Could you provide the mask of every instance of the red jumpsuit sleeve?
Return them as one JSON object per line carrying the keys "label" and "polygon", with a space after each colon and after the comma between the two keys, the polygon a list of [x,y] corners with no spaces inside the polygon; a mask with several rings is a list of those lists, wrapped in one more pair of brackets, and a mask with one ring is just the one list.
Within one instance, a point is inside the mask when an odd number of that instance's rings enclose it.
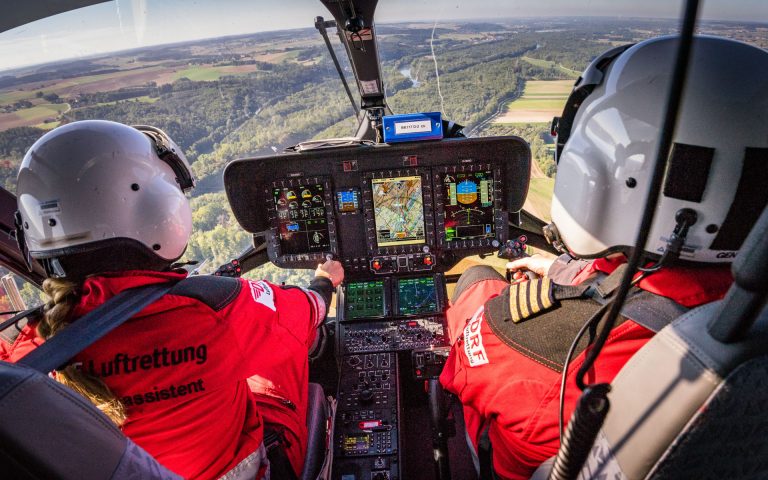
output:
{"label": "red jumpsuit sleeve", "polygon": [[317,328],[325,318],[327,307],[321,295],[313,290],[290,286],[279,286],[263,280],[253,280],[241,279],[241,287],[236,299],[219,312],[222,318],[227,321],[234,334],[243,358],[242,373],[247,377],[259,371],[265,353],[275,349],[283,349],[299,355],[306,355],[314,340]]}
{"label": "red jumpsuit sleeve", "polygon": [[16,363],[27,354],[44,343],[44,339],[37,336],[36,329],[37,322],[31,322],[24,326],[12,345],[3,342],[5,346],[4,356],[0,353],[0,360]]}
{"label": "red jumpsuit sleeve", "polygon": [[0,340],[0,361],[8,361],[9,359],[10,353],[10,349],[11,345],[9,344],[4,340]]}

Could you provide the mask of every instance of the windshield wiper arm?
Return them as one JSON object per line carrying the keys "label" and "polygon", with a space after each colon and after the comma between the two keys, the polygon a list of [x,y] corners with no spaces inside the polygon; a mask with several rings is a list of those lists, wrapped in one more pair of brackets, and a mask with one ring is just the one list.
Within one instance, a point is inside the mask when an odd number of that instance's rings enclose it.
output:
{"label": "windshield wiper arm", "polygon": [[315,17],[315,26],[322,36],[346,91],[348,97],[356,117],[359,118],[360,108],[355,102],[354,98],[334,50],[330,42],[327,32],[327,27],[337,27],[336,21],[332,20],[326,22],[322,16]]}

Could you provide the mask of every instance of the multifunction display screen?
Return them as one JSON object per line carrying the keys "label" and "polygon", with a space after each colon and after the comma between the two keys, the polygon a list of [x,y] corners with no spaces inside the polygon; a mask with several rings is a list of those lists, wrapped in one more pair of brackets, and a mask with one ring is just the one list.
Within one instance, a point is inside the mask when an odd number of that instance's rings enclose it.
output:
{"label": "multifunction display screen", "polygon": [[426,313],[434,313],[438,311],[437,293],[433,276],[428,277],[401,279],[397,279],[398,311],[398,315],[414,315]]}
{"label": "multifunction display screen", "polygon": [[377,178],[371,179],[371,184],[377,244],[380,247],[425,243],[425,228],[422,189],[422,176],[411,176],[388,178]]}
{"label": "multifunction display screen", "polygon": [[360,318],[381,317],[386,314],[384,301],[385,291],[384,282],[381,280],[375,281],[351,282],[346,285],[345,293],[346,317],[350,319]]}
{"label": "multifunction display screen", "polygon": [[444,224],[446,241],[451,241],[481,238],[492,238],[495,234],[493,186],[493,171],[486,171],[459,173],[446,173],[442,179],[445,196],[445,204],[444,209],[445,215]]}
{"label": "multifunction display screen", "polygon": [[324,196],[324,187],[321,183],[296,187],[273,188],[273,195],[278,222],[278,232],[280,244],[281,254],[300,254],[327,251],[331,249]]}

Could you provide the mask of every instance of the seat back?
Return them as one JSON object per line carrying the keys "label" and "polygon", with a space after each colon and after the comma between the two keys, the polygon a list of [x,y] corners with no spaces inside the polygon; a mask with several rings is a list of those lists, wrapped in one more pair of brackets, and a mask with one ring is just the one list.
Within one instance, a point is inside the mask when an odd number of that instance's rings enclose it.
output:
{"label": "seat back", "polygon": [[[56,478],[66,480],[95,479],[174,480],[182,478],[168,470],[124,435],[113,423],[87,400],[55,381],[31,368],[0,361],[0,470],[2,478],[29,480]],[[316,480],[323,471],[327,448],[327,422],[331,414],[329,404],[319,384],[310,384],[307,423],[309,433],[308,446],[302,480]]]}
{"label": "seat back", "polygon": [[[643,479],[648,478],[745,478],[768,478],[768,454],[764,439],[768,433],[768,417],[763,414],[768,395],[768,311],[763,312],[744,341],[721,344],[706,331],[711,318],[721,315],[722,302],[715,302],[687,313],[660,332],[629,361],[613,381],[610,395],[611,408],[579,478]],[[746,475],[748,471],[758,476]]]}
{"label": "seat back", "polygon": [[581,474],[581,478],[768,478],[768,447],[764,444],[768,434],[768,416],[763,414],[768,396],[768,265],[768,207],[763,212],[743,244],[732,266],[734,282],[723,300],[689,311],[662,330],[632,357],[613,381],[610,396],[611,408]]}
{"label": "seat back", "polygon": [[33,479],[74,479],[92,478],[96,479],[127,478],[146,480],[155,479],[177,479],[181,478],[160,465],[147,453],[124,436],[116,426],[87,400],[44,375],[27,367],[0,362],[0,470],[4,478]]}
{"label": "seat back", "polygon": [[328,455],[329,421],[333,419],[330,405],[321,386],[315,383],[309,383],[307,418],[308,438],[306,455],[301,480],[313,480],[318,479],[323,471]]}

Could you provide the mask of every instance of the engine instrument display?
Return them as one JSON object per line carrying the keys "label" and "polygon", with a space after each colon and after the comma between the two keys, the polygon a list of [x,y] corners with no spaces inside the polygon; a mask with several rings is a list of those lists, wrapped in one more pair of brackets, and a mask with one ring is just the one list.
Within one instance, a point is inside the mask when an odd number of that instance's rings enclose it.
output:
{"label": "engine instrument display", "polygon": [[345,293],[346,317],[350,319],[383,317],[386,313],[385,302],[385,288],[383,279],[373,281],[351,282],[346,285]]}
{"label": "engine instrument display", "polygon": [[397,309],[399,315],[415,315],[427,313],[434,313],[438,311],[438,303],[437,294],[434,277],[429,276],[427,277],[397,279],[397,293],[398,305]]}
{"label": "engine instrument display", "polygon": [[422,192],[422,176],[416,175],[390,178],[371,178],[371,185],[377,245],[380,247],[418,244],[425,243],[425,231],[424,210]]}
{"label": "engine instrument display", "polygon": [[445,218],[444,222],[445,238],[446,242],[479,238],[491,238],[495,236],[495,222],[493,178],[493,173],[490,169],[486,171],[446,173],[442,179],[442,186],[444,190],[445,205],[444,206]]}
{"label": "engine instrument display", "polygon": [[277,223],[281,254],[300,254],[326,251],[330,249],[330,238],[324,198],[325,194],[325,187],[321,184],[312,184],[307,186],[289,187],[276,187],[272,190],[275,208],[277,215]]}

